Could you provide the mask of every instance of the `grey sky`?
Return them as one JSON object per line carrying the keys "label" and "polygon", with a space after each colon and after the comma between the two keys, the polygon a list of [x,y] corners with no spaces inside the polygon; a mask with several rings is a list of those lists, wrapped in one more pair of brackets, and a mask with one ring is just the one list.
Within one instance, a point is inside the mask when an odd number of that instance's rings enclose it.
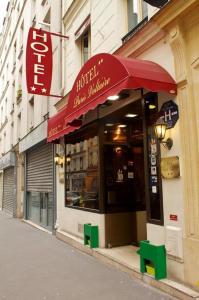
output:
{"label": "grey sky", "polygon": [[4,19],[6,12],[7,3],[10,1],[7,0],[0,0],[0,34],[2,31],[3,19]]}

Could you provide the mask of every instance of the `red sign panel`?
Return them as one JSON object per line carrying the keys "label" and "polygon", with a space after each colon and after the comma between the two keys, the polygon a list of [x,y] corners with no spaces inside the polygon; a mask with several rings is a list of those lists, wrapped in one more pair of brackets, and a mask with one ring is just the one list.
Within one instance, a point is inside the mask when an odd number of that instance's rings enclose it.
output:
{"label": "red sign panel", "polygon": [[176,215],[170,214],[170,220],[175,221],[179,220],[178,219],[178,216]]}
{"label": "red sign panel", "polygon": [[51,34],[48,32],[44,32],[40,29],[30,28],[28,36],[27,46],[26,53],[26,75],[27,87],[28,93],[41,95],[46,96],[50,95],[51,82],[52,78],[52,49]]}

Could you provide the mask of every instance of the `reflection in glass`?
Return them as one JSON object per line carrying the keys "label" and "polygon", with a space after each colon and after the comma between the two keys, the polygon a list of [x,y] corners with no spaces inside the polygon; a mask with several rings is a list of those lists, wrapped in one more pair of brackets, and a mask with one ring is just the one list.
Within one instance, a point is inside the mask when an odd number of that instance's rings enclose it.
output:
{"label": "reflection in glass", "polygon": [[66,166],[66,206],[87,208],[94,209],[99,209],[98,196],[98,188],[99,190],[98,181],[98,136],[93,136],[80,141],[73,144],[66,144],[66,156],[70,154],[70,162]]}

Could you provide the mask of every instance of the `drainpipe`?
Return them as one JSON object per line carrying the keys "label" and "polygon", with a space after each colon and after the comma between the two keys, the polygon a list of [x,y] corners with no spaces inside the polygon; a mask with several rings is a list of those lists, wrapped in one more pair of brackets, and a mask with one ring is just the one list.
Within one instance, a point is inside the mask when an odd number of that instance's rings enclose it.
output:
{"label": "drainpipe", "polygon": [[[56,153],[56,144],[53,144],[53,224],[52,233],[55,234],[56,234],[56,230],[57,214],[57,177],[56,166],[54,162],[54,157]],[[60,94],[62,86],[62,39],[61,37],[58,44],[59,50],[58,48],[59,54],[59,66],[58,70],[59,76],[59,89],[58,94]],[[59,33],[62,34],[62,12],[63,2],[64,1],[60,0],[59,15]]]}
{"label": "drainpipe", "polygon": [[56,166],[54,160],[55,155],[56,151],[56,144],[53,144],[53,159],[52,157],[53,161],[53,219],[52,232],[55,236],[56,232],[56,228],[57,214],[57,192],[56,177],[57,173],[56,170]]}

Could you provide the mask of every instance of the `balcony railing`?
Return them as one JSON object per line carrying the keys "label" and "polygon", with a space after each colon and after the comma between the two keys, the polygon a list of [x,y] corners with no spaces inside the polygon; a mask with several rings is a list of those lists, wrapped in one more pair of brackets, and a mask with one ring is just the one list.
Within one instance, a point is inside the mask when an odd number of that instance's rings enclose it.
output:
{"label": "balcony railing", "polygon": [[125,43],[140,30],[148,21],[148,17],[145,17],[141,22],[137,24],[134,28],[127,33],[122,39],[123,44]]}

